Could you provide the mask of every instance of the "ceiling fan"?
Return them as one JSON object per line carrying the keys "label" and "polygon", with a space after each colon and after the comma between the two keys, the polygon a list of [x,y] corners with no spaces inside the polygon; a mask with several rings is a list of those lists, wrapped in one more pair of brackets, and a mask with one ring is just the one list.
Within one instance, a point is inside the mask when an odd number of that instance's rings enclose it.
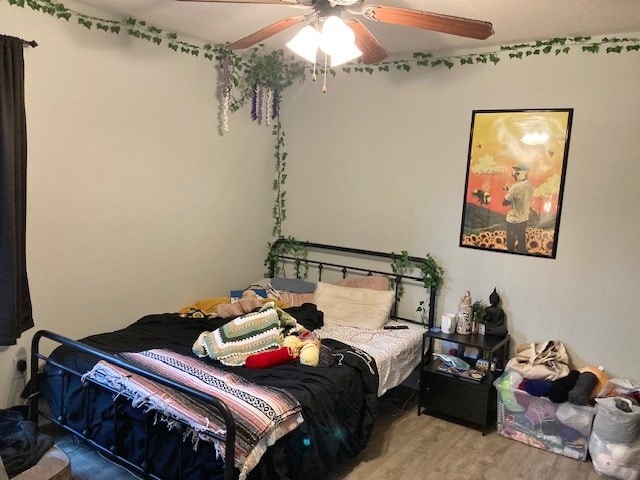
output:
{"label": "ceiling fan", "polygon": [[[266,4],[276,4],[311,8],[311,12],[306,15],[289,17],[284,18],[228,45],[231,50],[248,48],[297,24],[309,22],[320,22],[332,15],[340,17],[343,11],[353,15],[359,15],[372,21],[428,30],[476,39],[486,39],[494,33],[492,24],[489,22],[410,9],[388,6],[370,5],[364,6],[364,0],[177,0],[185,1]],[[343,19],[355,35],[355,45],[362,51],[361,62],[365,64],[376,64],[390,55],[364,24],[356,18],[351,17]]]}

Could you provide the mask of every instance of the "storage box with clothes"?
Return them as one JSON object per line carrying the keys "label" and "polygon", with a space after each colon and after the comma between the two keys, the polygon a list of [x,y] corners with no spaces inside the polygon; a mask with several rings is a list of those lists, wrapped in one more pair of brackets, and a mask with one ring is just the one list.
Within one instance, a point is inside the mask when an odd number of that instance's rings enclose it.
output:
{"label": "storage box with clothes", "polygon": [[562,341],[547,341],[542,343],[530,343],[519,345],[516,349],[516,356],[507,363],[504,374],[493,382],[497,389],[497,425],[499,434],[526,444],[583,461],[587,459],[591,429],[596,409],[591,405],[594,397],[606,380],[602,370],[590,367],[577,370],[570,368],[568,355]]}
{"label": "storage box with clothes", "polygon": [[590,433],[595,409],[590,406],[575,405],[568,402],[554,403],[547,397],[532,395],[518,388],[522,382],[522,377],[514,372],[506,372],[494,382],[498,392],[497,401],[497,431],[501,435],[529,445],[580,460],[586,460],[588,451]]}

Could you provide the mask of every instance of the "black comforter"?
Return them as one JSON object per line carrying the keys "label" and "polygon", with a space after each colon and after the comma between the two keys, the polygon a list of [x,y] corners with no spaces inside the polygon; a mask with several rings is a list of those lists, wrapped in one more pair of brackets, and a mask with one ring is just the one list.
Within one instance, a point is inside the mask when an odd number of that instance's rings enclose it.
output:
{"label": "black comforter", "polygon": [[[326,339],[322,344],[331,348],[333,361],[331,367],[310,367],[295,363],[257,370],[240,367],[226,367],[215,361],[216,367],[228,369],[254,383],[287,390],[297,398],[302,407],[304,423],[270,447],[258,466],[249,474],[249,479],[321,479],[343,462],[356,456],[367,444],[374,424],[378,380],[375,362],[363,352],[342,343]],[[183,437],[179,434],[162,431],[160,440],[150,440],[145,430],[160,431],[160,427],[147,419],[140,411],[127,405],[114,407],[111,394],[99,393],[95,387],[87,388],[58,369],[46,366],[43,392],[54,415],[64,418],[64,422],[102,445],[111,447],[139,462],[143,460],[143,445],[149,449],[150,468],[164,478],[194,479],[215,478],[221,467],[211,448],[200,444],[195,451],[189,446],[176,454]],[[213,330],[225,322],[219,319],[187,319],[175,314],[159,314],[144,317],[123,330],[87,337],[81,342],[109,353],[137,352],[154,348],[165,348],[190,356],[193,343],[201,332]],[[96,363],[96,359],[61,345],[52,355],[56,360],[85,373]],[[179,456],[184,459],[180,467]]]}

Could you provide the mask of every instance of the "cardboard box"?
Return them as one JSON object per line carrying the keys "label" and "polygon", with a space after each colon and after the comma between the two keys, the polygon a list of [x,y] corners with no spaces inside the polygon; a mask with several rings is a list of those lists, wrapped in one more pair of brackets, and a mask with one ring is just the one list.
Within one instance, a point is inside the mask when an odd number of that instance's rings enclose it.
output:
{"label": "cardboard box", "polygon": [[510,383],[505,381],[506,372],[494,382],[497,390],[497,430],[500,435],[513,439],[532,446],[583,461],[587,458],[590,433],[595,412],[595,407],[574,405],[568,402],[560,403],[553,403],[548,398],[531,396],[527,392],[506,386]]}

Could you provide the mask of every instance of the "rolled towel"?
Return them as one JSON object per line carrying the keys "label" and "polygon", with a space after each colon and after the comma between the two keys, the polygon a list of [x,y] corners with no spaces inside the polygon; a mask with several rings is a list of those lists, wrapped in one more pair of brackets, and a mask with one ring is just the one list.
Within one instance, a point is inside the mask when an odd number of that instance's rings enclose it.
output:
{"label": "rolled towel", "polygon": [[591,397],[591,392],[594,390],[598,383],[598,377],[593,373],[588,371],[580,373],[575,385],[568,395],[568,401],[575,405],[587,405]]}
{"label": "rolled towel", "polygon": [[260,369],[284,364],[292,361],[296,358],[291,353],[290,349],[286,347],[281,347],[276,349],[266,351],[250,355],[246,359],[245,365],[247,368]]}

